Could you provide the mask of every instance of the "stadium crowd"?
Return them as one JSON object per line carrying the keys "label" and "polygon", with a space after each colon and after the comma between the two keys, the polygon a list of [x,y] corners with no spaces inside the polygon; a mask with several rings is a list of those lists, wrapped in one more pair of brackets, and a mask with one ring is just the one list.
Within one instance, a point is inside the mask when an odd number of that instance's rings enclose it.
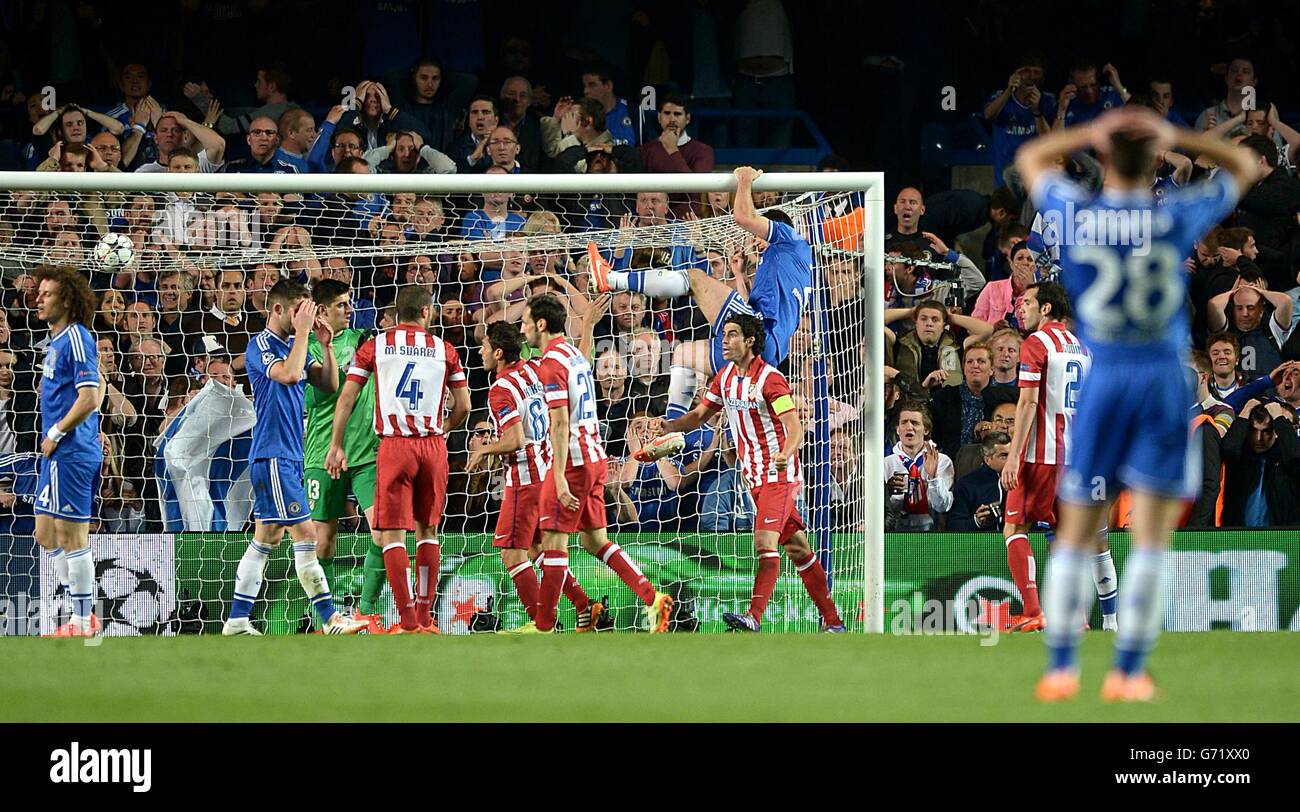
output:
{"label": "stadium crowd", "polygon": [[[675,346],[710,329],[693,307],[622,292],[607,299],[589,296],[582,252],[437,251],[438,243],[663,225],[727,214],[728,196],[608,195],[545,196],[44,194],[12,191],[0,201],[0,240],[7,268],[0,320],[0,454],[36,450],[37,362],[45,327],[35,317],[31,268],[44,262],[84,267],[101,301],[95,329],[107,384],[103,411],[107,449],[99,526],[109,531],[177,529],[173,475],[163,447],[181,409],[211,381],[246,390],[243,353],[265,321],[265,293],[280,277],[341,280],[354,289],[354,326],[383,328],[399,284],[428,285],[439,305],[438,328],[470,368],[475,412],[450,443],[456,460],[491,436],[485,400],[488,380],[474,363],[481,329],[492,320],[517,318],[525,297],[547,288],[567,297],[573,334],[589,331],[596,363],[599,412],[612,453],[608,507],[614,526],[652,530],[744,530],[751,514],[727,433],[706,426],[678,460],[638,465],[630,457],[662,418]],[[1238,141],[1258,153],[1265,177],[1187,260],[1191,289],[1189,328],[1204,420],[1189,415],[1203,450],[1205,478],[1189,527],[1295,525],[1300,472],[1295,424],[1300,398],[1299,182],[1294,175],[1300,136],[1254,88],[1260,79],[1248,57],[1226,62],[1224,94],[1195,116],[1170,76],[1154,74],[1127,86],[1114,65],[1052,64],[1032,53],[1017,58],[1006,86],[989,95],[983,111],[991,136],[996,188],[992,191],[901,189],[893,205],[884,296],[889,309],[885,508],[890,529],[998,529],[1004,496],[997,480],[1014,427],[1020,342],[1018,307],[1028,284],[1053,276],[1053,247],[1010,162],[1017,146],[1041,131],[1088,121],[1117,104],[1147,104],[1169,118]],[[609,173],[714,171],[714,146],[788,145],[789,130],[757,119],[708,129],[691,112],[729,96],[737,107],[791,106],[793,55],[780,1],[689,4],[689,24],[659,42],[675,55],[685,32],[695,58],[673,62],[687,73],[643,116],[607,63],[573,61],[568,74],[540,76],[528,40],[506,36],[494,65],[459,71],[405,43],[400,16],[368,19],[364,48],[337,63],[337,105],[308,109],[293,100],[307,58],[222,57],[173,87],[155,87],[150,61],[111,63],[115,96],[50,97],[0,63],[0,90],[23,167],[37,171],[285,173]],[[860,422],[864,302],[862,265],[852,257],[824,259],[828,292],[831,500],[837,529],[857,530],[864,493]],[[498,473],[453,471],[447,529],[486,530],[501,492]],[[789,373],[807,426],[812,424],[814,338],[809,324],[796,335]],[[734,280],[752,275],[757,259],[752,245],[700,246],[715,277]],[[1171,152],[1162,156],[1155,194],[1197,182],[1216,168]],[[111,232],[131,237],[137,264],[123,272],[107,272],[89,260],[98,240]],[[206,263],[230,226],[257,261]],[[212,480],[214,503],[240,475],[235,464],[185,473]],[[1074,177],[1099,188],[1100,166],[1084,153],[1064,168]],[[223,89],[241,81],[254,87],[255,103],[226,107]],[[234,436],[211,457],[237,461],[240,443]],[[654,264],[662,246],[635,251],[631,263]],[[454,24],[444,31],[439,54],[457,53]],[[1067,81],[1059,93],[1049,93],[1048,76]],[[821,169],[847,168],[832,155]]]}
{"label": "stadium crowd", "polygon": [[[1038,134],[1090,121],[1108,109],[1126,104],[1148,106],[1172,123],[1188,126],[1176,107],[1176,85],[1160,73],[1126,87],[1116,67],[1082,60],[1069,65],[1060,95],[1048,92],[1049,65],[1042,55],[1031,53],[1018,57],[1005,87],[989,95],[982,115],[990,130],[997,187],[989,194],[957,189],[926,196],[918,188],[904,188],[893,203],[894,227],[887,237],[886,288],[889,362],[886,483],[887,527],[903,530],[1000,528],[1007,497],[999,481],[1015,426],[1024,297],[1028,286],[1057,277],[1060,237],[1034,209],[1011,161],[1018,146]],[[1300,183],[1294,174],[1300,134],[1283,121],[1274,105],[1255,92],[1260,79],[1251,58],[1239,55],[1225,63],[1223,96],[1190,119],[1193,127],[1243,145],[1257,158],[1261,179],[1241,198],[1234,213],[1202,239],[1184,262],[1188,283],[1189,376],[1196,381],[1197,404],[1188,417],[1204,470],[1198,494],[1184,521],[1187,528],[1295,526],[1300,485],[1297,410],[1300,406],[1300,225]],[[1160,155],[1152,192],[1158,198],[1216,173],[1214,163],[1170,151]],[[1094,193],[1101,189],[1101,167],[1090,154],[1079,153],[1061,169]],[[954,250],[961,235],[986,228],[982,242],[970,240],[971,259]],[[1111,527],[1127,526],[1126,499],[1119,499],[1112,511]],[[970,272],[978,266],[987,274],[987,283]]]}
{"label": "stadium crowd", "polygon": [[[106,387],[101,412],[106,451],[97,528],[110,532],[240,528],[238,497],[247,428],[246,345],[266,325],[266,292],[281,278],[344,281],[353,291],[352,327],[380,329],[392,323],[395,292],[405,283],[428,286],[438,306],[436,330],[455,346],[470,375],[475,412],[450,441],[453,457],[446,530],[484,531],[493,525],[503,487],[500,468],[464,472],[465,453],[493,437],[485,403],[489,376],[478,367],[478,346],[488,323],[519,319],[526,297],[550,289],[568,302],[571,335],[584,334],[595,360],[599,412],[611,456],[607,493],[611,527],[654,531],[750,529],[753,513],[730,438],[717,420],[692,433],[683,456],[642,464],[630,456],[655,434],[664,412],[676,346],[708,335],[709,325],[688,300],[654,300],[632,291],[597,297],[588,293],[586,252],[493,250],[488,245],[510,234],[540,236],[619,228],[633,240],[636,230],[730,216],[729,195],[389,195],[46,193],[11,191],[0,198],[0,240],[7,268],[0,320],[0,456],[37,450],[36,402],[46,327],[36,316],[32,269],[46,263],[83,268],[100,302],[94,329]],[[24,109],[21,156],[26,168],[40,172],[354,173],[395,174],[712,172],[715,154],[690,116],[697,101],[729,93],[760,95],[743,106],[785,103],[792,58],[780,2],[738,3],[734,65],[695,64],[691,95],[666,88],[646,116],[631,111],[607,63],[577,63],[563,82],[574,94],[561,96],[529,78],[527,54],[515,54],[505,75],[456,73],[432,56],[381,67],[381,53],[368,51],[362,79],[341,89],[342,101],[318,116],[293,101],[295,77],[283,60],[247,65],[257,104],[228,108],[216,94],[217,78],[158,88],[148,63],[128,62],[115,69],[116,98],[49,99],[36,88],[11,87],[8,100]],[[837,528],[856,529],[860,523],[859,388],[842,375],[832,387],[831,496]],[[853,259],[830,262],[832,327],[847,336],[830,362],[844,369],[860,368],[862,273]],[[753,279],[758,249],[748,241],[696,243],[687,255],[723,280]],[[801,415],[813,425],[812,324],[805,318],[791,363]],[[98,242],[110,233],[128,236],[136,259],[113,270],[92,257]],[[717,132],[741,145],[789,143],[789,134],[742,121],[734,133]],[[684,246],[636,244],[625,264],[645,268]],[[722,32],[720,8],[700,4],[697,33]],[[186,409],[215,381],[223,397]],[[446,251],[439,246],[458,241],[483,242],[475,251]]]}

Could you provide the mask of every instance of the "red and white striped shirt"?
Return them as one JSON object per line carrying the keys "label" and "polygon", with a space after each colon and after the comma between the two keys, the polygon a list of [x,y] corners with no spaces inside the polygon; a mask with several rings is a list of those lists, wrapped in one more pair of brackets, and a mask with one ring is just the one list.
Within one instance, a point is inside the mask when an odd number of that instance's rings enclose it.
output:
{"label": "red and white striped shirt", "polygon": [[489,414],[498,434],[517,423],[522,423],[524,445],[506,458],[506,486],[541,484],[551,465],[551,451],[549,437],[549,414],[542,385],[533,363],[521,361],[500,370],[488,393]]}
{"label": "red and white striped shirt", "polygon": [[543,386],[548,407],[552,409],[567,405],[569,412],[569,453],[567,466],[571,468],[607,459],[599,431],[593,375],[589,364],[580,351],[561,337],[556,338],[544,348],[542,358],[537,368],[537,374]]}
{"label": "red and white striped shirt", "polygon": [[743,375],[734,362],[728,363],[713,379],[703,401],[706,406],[715,411],[725,408],[740,459],[742,472],[751,487],[777,482],[802,482],[799,454],[792,455],[785,469],[779,471],[772,462],[772,456],[784,448],[787,438],[786,430],[779,417],[794,408],[791,388],[786,378],[774,367],[768,364],[761,358],[755,358]]}
{"label": "red and white striped shirt", "polygon": [[1028,434],[1022,460],[1028,463],[1063,465],[1069,462],[1069,429],[1076,410],[1078,394],[1091,365],[1091,358],[1076,336],[1057,321],[1041,323],[1039,330],[1024,339],[1020,352],[1019,387],[1039,389],[1035,415]]}
{"label": "red and white striped shirt", "polygon": [[456,350],[443,340],[414,325],[401,323],[372,337],[359,348],[348,371],[347,379],[363,385],[376,374],[375,431],[383,437],[424,437],[444,434],[444,414],[450,389],[467,387],[468,383]]}

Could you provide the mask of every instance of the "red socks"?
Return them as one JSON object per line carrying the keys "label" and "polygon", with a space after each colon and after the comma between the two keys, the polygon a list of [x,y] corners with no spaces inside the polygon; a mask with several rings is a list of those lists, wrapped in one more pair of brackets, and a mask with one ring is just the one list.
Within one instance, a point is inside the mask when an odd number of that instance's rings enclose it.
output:
{"label": "red socks", "polygon": [[394,543],[383,548],[383,556],[385,568],[396,606],[401,616],[401,625],[404,629],[413,630],[418,627],[409,582],[409,572],[410,562],[404,543]]}
{"label": "red socks", "polygon": [[539,630],[547,632],[555,627],[559,597],[568,574],[568,554],[562,551],[542,551],[542,575],[537,612],[536,623]]}
{"label": "red socks", "polygon": [[516,592],[530,619],[536,622],[537,618],[537,608],[540,592],[539,584],[531,561],[526,560],[509,570],[509,574],[514,584]]}
{"label": "red socks", "polygon": [[609,542],[598,552],[598,557],[618,575],[621,579],[641,600],[647,606],[653,604],[656,590],[635,564],[621,549],[616,543]]}
{"label": "red socks", "polygon": [[750,615],[760,621],[774,591],[780,568],[780,554],[775,551],[760,551],[749,611]]}
{"label": "red socks", "polygon": [[565,578],[563,586],[563,593],[568,600],[572,603],[576,611],[581,612],[590,605],[590,600],[582,587],[570,569],[566,569]]}
{"label": "red socks", "polygon": [[431,621],[431,608],[436,599],[440,562],[440,546],[437,540],[422,540],[417,543],[416,562],[416,593],[415,610],[417,623],[422,626],[428,626]]}
{"label": "red socks", "polygon": [[811,553],[804,561],[793,561],[808,594],[818,608],[824,623],[831,626],[841,625],[842,621],[830,593],[826,573],[815,553]]}
{"label": "red socks", "polygon": [[1013,579],[1021,595],[1025,615],[1034,616],[1042,613],[1036,583],[1036,568],[1031,548],[1027,536],[1023,534],[1016,534],[1007,539],[1007,561]]}

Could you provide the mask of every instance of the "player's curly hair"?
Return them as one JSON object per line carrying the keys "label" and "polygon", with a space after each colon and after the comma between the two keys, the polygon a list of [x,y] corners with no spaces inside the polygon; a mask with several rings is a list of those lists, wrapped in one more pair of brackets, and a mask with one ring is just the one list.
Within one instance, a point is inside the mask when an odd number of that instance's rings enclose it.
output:
{"label": "player's curly hair", "polygon": [[752,351],[755,356],[761,356],[765,347],[766,338],[765,327],[763,320],[755,316],[743,313],[736,313],[725,319],[724,324],[735,324],[741,332],[744,338],[753,338]]}
{"label": "player's curly hair", "polygon": [[85,276],[77,269],[66,267],[45,266],[38,269],[36,273],[36,283],[38,287],[44,280],[53,280],[58,284],[70,322],[77,322],[89,328],[93,325],[96,312],[96,299]]}

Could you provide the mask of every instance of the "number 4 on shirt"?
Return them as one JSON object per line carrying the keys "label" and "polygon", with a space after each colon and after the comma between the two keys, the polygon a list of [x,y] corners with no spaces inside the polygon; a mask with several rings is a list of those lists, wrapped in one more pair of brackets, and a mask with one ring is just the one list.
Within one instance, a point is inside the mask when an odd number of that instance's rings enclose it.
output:
{"label": "number 4 on shirt", "polygon": [[419,378],[413,380],[412,375],[415,368],[415,363],[408,363],[396,387],[395,397],[408,401],[408,408],[413,412],[418,410],[420,402],[424,394],[421,390]]}

